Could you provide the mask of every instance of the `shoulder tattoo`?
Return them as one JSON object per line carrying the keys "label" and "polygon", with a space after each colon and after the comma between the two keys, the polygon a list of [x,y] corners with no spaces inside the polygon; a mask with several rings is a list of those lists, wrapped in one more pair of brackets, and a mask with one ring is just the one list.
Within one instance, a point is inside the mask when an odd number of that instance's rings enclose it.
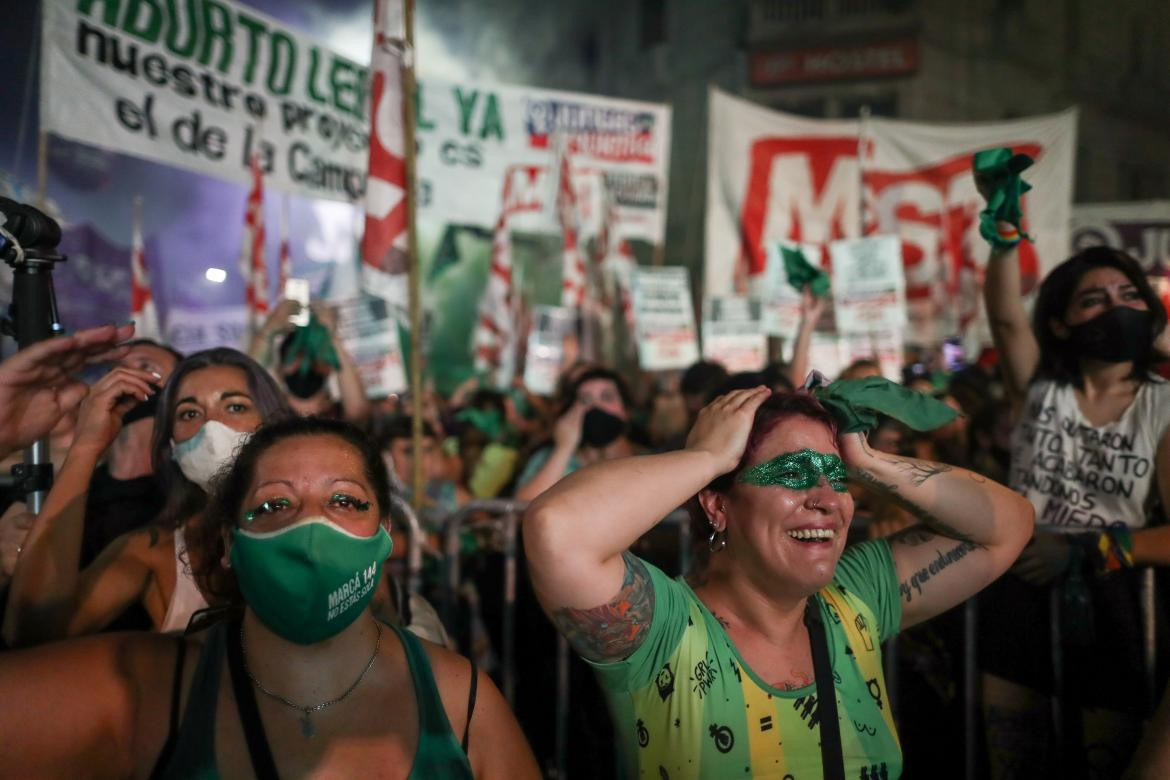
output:
{"label": "shoulder tattoo", "polygon": [[552,616],[554,624],[580,654],[592,661],[609,662],[622,660],[638,649],[647,636],[653,618],[654,604],[654,592],[648,571],[643,563],[629,551],[623,554],[625,573],[620,590],[610,602],[591,608],[576,608],[564,607],[555,611]]}

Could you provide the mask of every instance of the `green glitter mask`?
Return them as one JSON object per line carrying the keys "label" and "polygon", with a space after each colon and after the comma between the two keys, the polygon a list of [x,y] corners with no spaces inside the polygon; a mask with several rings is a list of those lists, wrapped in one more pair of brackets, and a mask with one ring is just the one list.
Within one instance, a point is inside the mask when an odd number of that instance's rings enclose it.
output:
{"label": "green glitter mask", "polygon": [[821,476],[825,477],[834,491],[845,492],[847,488],[847,470],[841,458],[836,454],[822,453],[807,448],[784,454],[741,471],[735,482],[759,486],[780,486],[794,490],[810,490],[818,486]]}

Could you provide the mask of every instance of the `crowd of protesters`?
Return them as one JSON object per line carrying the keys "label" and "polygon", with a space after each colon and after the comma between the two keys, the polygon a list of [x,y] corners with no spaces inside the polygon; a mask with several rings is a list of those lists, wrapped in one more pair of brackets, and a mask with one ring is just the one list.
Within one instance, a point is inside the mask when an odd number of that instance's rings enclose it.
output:
{"label": "crowd of protesters", "polygon": [[[1170,703],[1155,713],[1145,664],[1139,590],[1143,567],[1170,564],[1170,502],[1170,386],[1164,381],[1166,313],[1135,260],[1113,249],[1087,249],[1057,267],[1041,284],[1031,322],[1023,311],[1016,253],[1006,241],[990,255],[984,296],[995,347],[961,364],[924,350],[892,382],[876,360],[859,360],[829,379],[809,370],[809,341],[826,304],[806,290],[790,361],[739,375],[706,361],[670,376],[626,375],[596,361],[567,364],[551,398],[471,377],[452,393],[369,399],[328,307],[315,305],[307,327],[289,324],[295,304],[282,302],[244,352],[222,347],[186,356],[112,325],[40,343],[0,363],[0,454],[10,465],[33,440],[49,439],[56,475],[36,515],[10,487],[0,517],[0,776],[351,776],[369,768],[398,777],[537,777],[554,767],[557,632],[573,647],[565,764],[569,777],[956,777],[964,772],[960,666],[976,645],[982,717],[978,775],[996,777],[1156,777],[1170,775]],[[500,693],[503,593],[515,589],[515,694],[511,709]],[[523,513],[519,548],[507,545],[487,499],[508,499]],[[1166,639],[1157,611],[1155,690],[1162,691]],[[955,607],[975,598],[979,617],[973,644]],[[453,594],[443,576],[450,555],[460,556],[462,578]],[[416,588],[407,588],[407,548],[422,549]],[[457,551],[444,542],[451,516],[464,509]],[[519,555],[518,582],[509,582],[501,559]],[[87,387],[75,377],[98,365],[105,371]],[[898,653],[886,659],[881,646],[896,637]]]}

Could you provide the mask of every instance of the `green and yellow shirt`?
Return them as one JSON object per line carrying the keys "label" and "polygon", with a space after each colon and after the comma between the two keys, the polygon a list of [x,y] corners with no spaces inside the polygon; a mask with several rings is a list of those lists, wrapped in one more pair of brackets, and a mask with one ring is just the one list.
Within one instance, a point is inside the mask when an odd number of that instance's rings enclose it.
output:
{"label": "green and yellow shirt", "polygon": [[[645,564],[655,591],[655,609],[649,633],[639,649],[622,662],[593,663],[609,704],[617,733],[623,776],[667,780],[690,778],[774,778],[778,780],[819,780],[823,777],[818,728],[818,693],[815,684],[791,691],[772,688],[745,664],[725,630],[682,578],[672,580],[651,564]],[[833,582],[819,592],[818,604],[824,621],[834,676],[846,778],[860,780],[894,780],[901,775],[902,759],[882,670],[880,644],[898,631],[902,616],[898,585],[888,542],[879,540],[850,547],[840,559]]]}

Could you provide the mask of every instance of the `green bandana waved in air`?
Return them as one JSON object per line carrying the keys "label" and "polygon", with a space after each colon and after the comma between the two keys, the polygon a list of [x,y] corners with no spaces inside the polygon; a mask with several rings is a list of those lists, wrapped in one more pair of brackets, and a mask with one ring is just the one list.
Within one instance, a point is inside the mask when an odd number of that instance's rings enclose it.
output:
{"label": "green bandana waved in air", "polygon": [[819,484],[821,476],[825,477],[835,492],[846,492],[847,472],[842,459],[836,454],[819,452],[806,448],[798,451],[786,453],[742,471],[735,482],[758,486],[779,486],[794,490],[811,490]]}
{"label": "green bandana waved in air", "polygon": [[[973,158],[973,167],[976,178],[986,187],[987,208],[980,212],[980,235],[994,247],[1009,248],[1018,244],[1021,238],[1033,239],[1021,228],[1022,210],[1020,203],[1020,197],[1032,187],[1020,178],[1020,173],[1033,164],[1033,158],[1024,154],[1012,154],[1011,148],[994,148],[977,152]],[[1010,229],[1005,233],[1000,231],[1000,223],[1010,224],[1014,230]]]}
{"label": "green bandana waved in air", "polygon": [[808,285],[813,297],[822,298],[828,295],[830,290],[830,280],[828,274],[822,269],[812,265],[805,257],[801,249],[793,249],[781,246],[780,251],[784,262],[786,274],[790,285],[800,292]]}

